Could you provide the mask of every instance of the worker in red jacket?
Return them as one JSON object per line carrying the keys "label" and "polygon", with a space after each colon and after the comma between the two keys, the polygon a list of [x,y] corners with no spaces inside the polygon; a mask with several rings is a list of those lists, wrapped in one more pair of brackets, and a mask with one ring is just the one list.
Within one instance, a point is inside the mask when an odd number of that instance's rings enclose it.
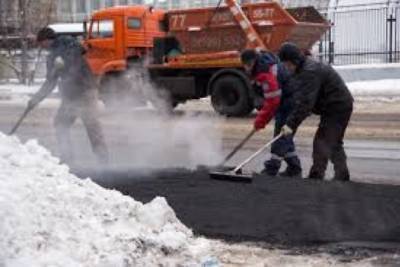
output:
{"label": "worker in red jacket", "polygon": [[[287,71],[280,62],[278,57],[270,52],[257,52],[253,50],[247,50],[242,53],[242,62],[255,83],[261,84],[265,82],[266,86],[264,86],[265,91],[257,85],[250,91],[254,100],[254,105],[259,111],[255,124],[255,129],[263,128],[271,119],[273,115],[275,117],[274,136],[277,136],[281,131],[283,125],[285,125],[287,117],[293,107],[293,93],[292,87],[289,81],[290,77]],[[295,146],[292,135],[279,138],[271,147],[271,159],[264,161],[264,168],[260,173],[270,176],[275,176],[277,175],[287,177],[301,177],[302,169],[300,160],[297,155]],[[279,172],[283,160],[287,166],[285,171]]]}
{"label": "worker in red jacket", "polygon": [[258,56],[258,52],[253,49],[246,49],[241,54],[241,60],[246,71],[251,77],[253,84],[255,103],[258,112],[254,123],[254,127],[257,131],[263,129],[273,118],[280,104],[281,90],[277,78],[277,66],[273,65],[263,64],[257,60]]}
{"label": "worker in red jacket", "polygon": [[281,95],[281,89],[277,77],[278,68],[277,64],[270,64],[271,61],[266,62],[265,57],[260,55],[260,53],[253,49],[246,49],[241,54],[241,60],[246,72],[250,75],[253,85],[253,92],[254,104],[258,111],[254,124],[254,128],[257,130],[263,129],[272,119],[275,115],[280,105]]}
{"label": "worker in red jacket", "polygon": [[257,130],[263,129],[271,120],[274,116],[280,104],[281,90],[277,78],[277,66],[273,65],[263,64],[257,60],[258,56],[258,52],[253,49],[246,49],[241,54],[241,60],[246,71],[251,77],[253,84],[255,103],[256,107],[259,111],[254,122],[254,128]]}

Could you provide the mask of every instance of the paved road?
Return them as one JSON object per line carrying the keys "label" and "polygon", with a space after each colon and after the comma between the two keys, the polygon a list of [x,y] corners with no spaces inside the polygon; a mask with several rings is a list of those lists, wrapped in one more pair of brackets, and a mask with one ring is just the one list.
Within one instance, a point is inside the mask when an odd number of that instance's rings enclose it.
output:
{"label": "paved road", "polygon": [[[212,237],[220,237],[227,240],[256,241],[285,244],[289,246],[325,242],[359,241],[374,242],[399,242],[399,187],[383,185],[376,186],[354,183],[347,184],[296,180],[266,177],[256,177],[252,184],[246,185],[210,180],[207,172],[170,168],[176,166],[187,166],[193,159],[206,161],[208,156],[214,161],[214,154],[202,152],[214,149],[216,145],[223,145],[220,154],[225,155],[242,137],[251,122],[252,118],[220,120],[206,111],[196,118],[179,112],[170,118],[154,116],[154,112],[147,110],[121,114],[105,114],[102,118],[111,152],[113,163],[127,168],[98,172],[94,163],[86,135],[79,123],[73,129],[76,151],[79,156],[81,169],[75,170],[82,177],[88,175],[104,186],[117,189],[145,203],[157,196],[164,196],[175,211],[179,219],[197,233]],[[369,140],[365,141],[353,139],[346,143],[350,167],[355,181],[400,184],[400,179],[398,163],[400,159],[400,144],[396,141]],[[26,140],[34,137],[56,154],[58,153],[51,124],[55,109],[54,105],[46,105],[32,113],[18,132],[20,139]],[[23,110],[23,106],[4,104],[0,106],[0,131],[7,132]],[[239,162],[256,150],[270,135],[271,128],[259,134],[234,158],[232,164]],[[310,137],[297,140],[305,169],[310,166]],[[263,165],[261,157],[247,167],[249,171],[259,170]],[[355,122],[368,125],[375,122],[369,117],[355,116]],[[167,168],[149,174],[148,166],[154,169]],[[391,119],[383,118],[394,124],[398,123],[395,117]],[[314,125],[316,120],[309,120],[306,125]],[[222,143],[217,142],[222,130]],[[215,138],[214,142],[209,143],[209,138]]]}
{"label": "paved road", "polygon": [[[196,117],[191,117],[181,111],[174,114],[172,118],[156,117],[153,111],[147,110],[116,114],[105,113],[102,118],[105,126],[107,141],[110,146],[113,162],[121,166],[161,168],[166,167],[193,167],[199,162],[215,162],[233,148],[245,134],[251,124],[252,118],[220,120],[214,113],[207,110],[203,112],[197,112],[195,116],[201,116],[201,121]],[[366,134],[361,135],[365,140],[355,138],[347,139],[345,144],[353,180],[360,181],[396,184],[400,184],[400,143],[397,139],[385,140],[373,139]],[[57,104],[50,102],[31,113],[16,134],[23,140],[37,138],[39,142],[51,150],[54,154],[58,154],[52,126],[52,120]],[[378,129],[383,128],[384,122],[398,132],[400,128],[400,118],[396,114],[368,116],[355,114],[351,123],[367,132],[371,126]],[[73,129],[74,142],[81,165],[92,165],[94,161],[86,135],[82,126],[79,122]],[[5,102],[0,105],[0,131],[5,132],[9,131],[23,110],[23,106]],[[229,164],[235,165],[259,148],[270,137],[272,128],[268,127],[267,131],[257,134]],[[303,135],[296,140],[306,174],[310,164],[312,138]],[[268,157],[267,153],[248,165],[247,170],[257,171],[262,168],[262,161]],[[311,134],[317,122],[314,118],[305,122],[305,127],[310,129]],[[219,145],[223,147],[222,151],[213,151],[220,155],[201,154],[208,149],[212,150]],[[222,145],[216,140],[209,141],[204,139],[217,139],[222,136]],[[217,126],[211,130],[209,120]],[[327,178],[333,174],[328,170]]]}

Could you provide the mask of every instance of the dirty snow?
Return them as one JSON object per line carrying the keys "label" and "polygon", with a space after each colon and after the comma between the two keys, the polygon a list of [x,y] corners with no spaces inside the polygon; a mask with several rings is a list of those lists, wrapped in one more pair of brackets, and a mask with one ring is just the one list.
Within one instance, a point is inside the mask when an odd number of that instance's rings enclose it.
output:
{"label": "dirty snow", "polygon": [[88,179],[82,180],[69,173],[68,166],[59,164],[59,159],[54,157],[34,140],[23,144],[15,137],[9,137],[0,133],[0,214],[0,266],[155,266],[161,263],[167,266],[175,266],[179,264],[186,266],[198,266],[207,253],[209,244],[205,239],[194,238],[192,232],[177,219],[174,212],[163,198],[159,197],[145,205],[116,191],[105,190]]}
{"label": "dirty snow", "polygon": [[[347,84],[350,90],[356,99],[374,98],[378,101],[384,101],[388,100],[395,98],[400,99],[400,79],[384,79],[382,80],[372,80],[349,82]],[[34,94],[41,86],[36,84],[32,86],[21,85],[19,84],[8,83],[6,84],[0,84],[0,101],[26,102],[32,94]],[[53,96],[56,96],[58,90],[54,90]],[[193,102],[192,100],[187,103]]]}
{"label": "dirty snow", "polygon": [[386,79],[384,80],[362,81],[352,82],[347,84],[350,90],[354,96],[367,97],[400,97],[400,79]]}
{"label": "dirty snow", "polygon": [[334,66],[336,70],[347,69],[352,69],[356,70],[363,69],[382,69],[390,67],[393,68],[400,68],[400,63],[376,63],[372,64],[356,64],[346,65]]}

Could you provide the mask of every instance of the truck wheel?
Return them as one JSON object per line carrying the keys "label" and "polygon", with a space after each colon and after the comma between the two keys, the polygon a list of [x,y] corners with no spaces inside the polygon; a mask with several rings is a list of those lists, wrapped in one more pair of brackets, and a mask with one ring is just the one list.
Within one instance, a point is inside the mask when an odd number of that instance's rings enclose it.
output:
{"label": "truck wheel", "polygon": [[212,86],[211,99],[212,105],[215,111],[222,115],[231,116],[244,116],[249,114],[253,109],[250,99],[247,87],[244,83],[239,77],[232,75],[227,75],[219,78],[214,82]]}

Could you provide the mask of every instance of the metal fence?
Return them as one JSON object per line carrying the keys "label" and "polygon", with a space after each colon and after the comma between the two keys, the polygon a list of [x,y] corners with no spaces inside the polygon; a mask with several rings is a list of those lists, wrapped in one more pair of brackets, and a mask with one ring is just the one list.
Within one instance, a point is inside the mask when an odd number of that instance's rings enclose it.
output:
{"label": "metal fence", "polygon": [[330,21],[332,26],[319,43],[319,56],[321,60],[337,65],[354,64],[389,63],[396,62],[400,62],[400,4],[385,4],[387,5],[377,4],[374,6],[361,5],[349,7],[338,7],[333,10],[328,10],[326,16]]}

